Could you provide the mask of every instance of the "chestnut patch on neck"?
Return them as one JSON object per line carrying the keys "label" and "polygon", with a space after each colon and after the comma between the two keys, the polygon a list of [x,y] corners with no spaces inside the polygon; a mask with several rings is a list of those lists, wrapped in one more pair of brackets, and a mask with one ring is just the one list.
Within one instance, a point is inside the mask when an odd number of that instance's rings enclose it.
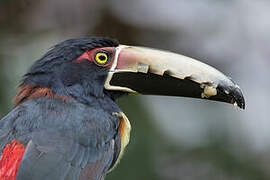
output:
{"label": "chestnut patch on neck", "polygon": [[53,98],[65,100],[72,100],[72,98],[64,96],[61,96],[56,94],[49,88],[43,88],[38,86],[34,86],[22,84],[18,87],[20,87],[20,90],[13,100],[16,105],[17,106],[23,102],[23,101],[34,98],[44,97],[49,98]]}

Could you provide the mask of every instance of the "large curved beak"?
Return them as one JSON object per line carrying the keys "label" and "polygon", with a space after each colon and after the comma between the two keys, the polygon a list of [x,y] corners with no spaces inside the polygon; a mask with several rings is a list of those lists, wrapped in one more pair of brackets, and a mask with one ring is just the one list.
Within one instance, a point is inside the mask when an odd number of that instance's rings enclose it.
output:
{"label": "large curved beak", "polygon": [[245,103],[243,95],[240,88],[229,78],[219,71],[208,65],[188,57],[170,52],[141,47],[120,45],[120,46],[116,48],[115,58],[105,83],[105,89],[110,90],[123,91],[132,93],[157,95],[180,96],[187,97],[200,98],[231,103],[243,109],[245,108]]}

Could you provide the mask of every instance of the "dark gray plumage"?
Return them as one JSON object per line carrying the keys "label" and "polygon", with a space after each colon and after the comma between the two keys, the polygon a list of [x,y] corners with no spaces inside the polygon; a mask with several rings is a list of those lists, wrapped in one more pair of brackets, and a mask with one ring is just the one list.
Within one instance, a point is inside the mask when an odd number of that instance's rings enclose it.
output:
{"label": "dark gray plumage", "polygon": [[[106,111],[98,106],[94,106],[85,105],[74,101],[55,99],[40,98],[28,100],[16,108],[0,121],[0,141],[1,149],[14,138],[27,145],[26,150],[17,175],[17,180],[34,180],[38,179],[47,180],[55,179],[68,180],[80,179],[81,180],[91,179],[96,180],[102,179],[105,174],[115,161],[115,155],[118,156],[120,149],[120,135],[118,131],[119,125],[119,117],[112,115],[112,112]],[[82,173],[85,166],[89,174]],[[97,100],[97,104],[102,103]],[[94,178],[93,174],[97,175]]]}

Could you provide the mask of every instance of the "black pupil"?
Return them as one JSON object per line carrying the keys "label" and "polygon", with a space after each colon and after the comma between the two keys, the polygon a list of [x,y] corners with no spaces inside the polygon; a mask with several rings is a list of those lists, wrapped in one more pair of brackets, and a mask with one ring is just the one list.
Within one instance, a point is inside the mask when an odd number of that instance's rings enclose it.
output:
{"label": "black pupil", "polygon": [[101,55],[100,54],[99,59],[103,61],[104,60],[106,59],[105,55]]}

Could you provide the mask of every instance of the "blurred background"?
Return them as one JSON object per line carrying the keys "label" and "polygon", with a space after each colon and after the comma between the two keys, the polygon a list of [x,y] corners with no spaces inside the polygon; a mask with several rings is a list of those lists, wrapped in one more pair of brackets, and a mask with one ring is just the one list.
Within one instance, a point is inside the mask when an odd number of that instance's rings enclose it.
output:
{"label": "blurred background", "polygon": [[131,95],[117,102],[129,118],[132,125],[131,140],[123,159],[118,167],[107,176],[106,180],[126,179],[133,180],[143,179],[160,180],[191,180],[195,179],[208,180],[259,180],[270,179],[270,120],[269,116],[270,86],[270,34],[270,1],[264,0],[257,1],[231,0],[224,1],[210,0],[201,1],[193,0],[138,0],[134,1],[122,0],[28,0],[0,0],[0,117],[2,117],[14,106],[11,101],[16,93],[16,86],[23,75],[34,61],[41,57],[51,46],[63,40],[70,38],[94,36],[105,36],[118,39],[123,44],[148,46],[173,51],[198,59],[215,67],[234,79],[242,88],[246,101],[246,110],[241,110],[227,104],[184,98],[149,96],[140,97]]}

